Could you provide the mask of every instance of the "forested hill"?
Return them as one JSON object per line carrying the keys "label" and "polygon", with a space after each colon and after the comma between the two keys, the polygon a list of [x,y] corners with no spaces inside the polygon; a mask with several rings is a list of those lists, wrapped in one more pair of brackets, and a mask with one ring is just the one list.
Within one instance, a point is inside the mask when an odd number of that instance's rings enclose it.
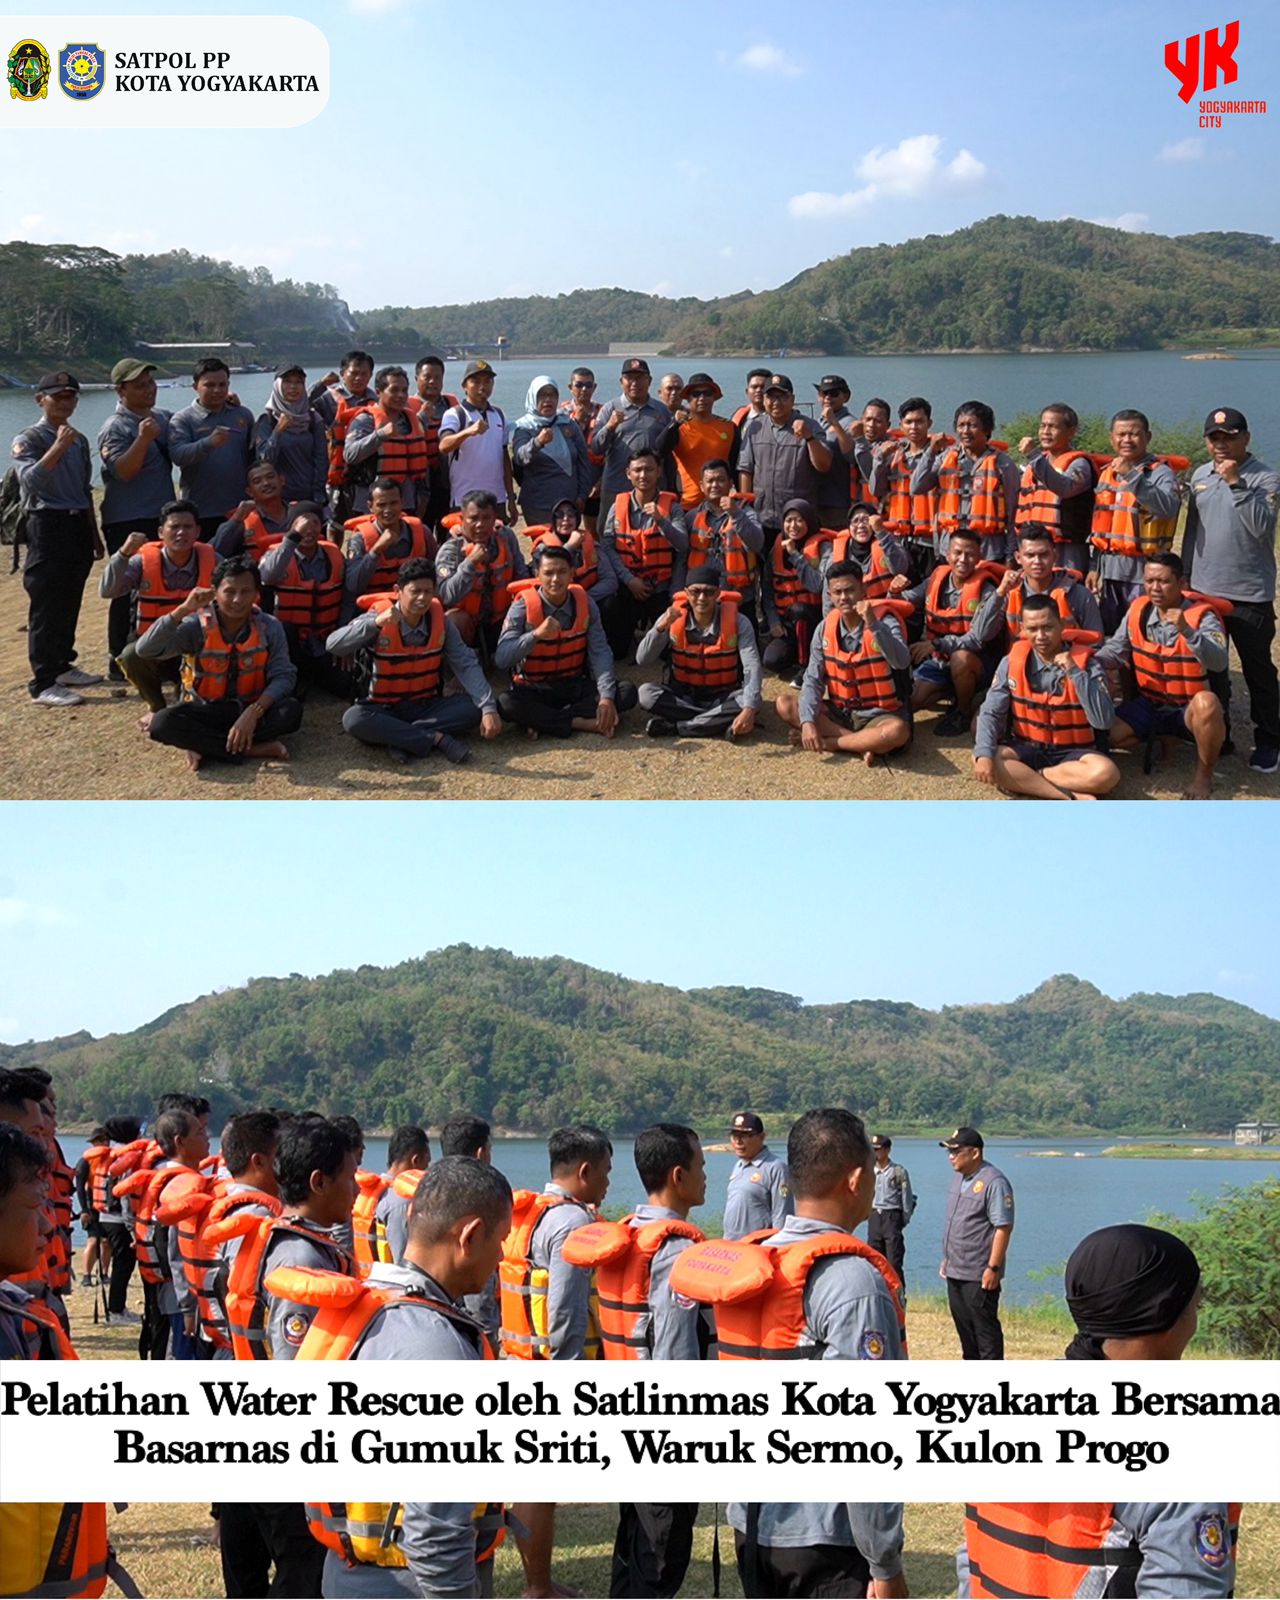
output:
{"label": "forested hill", "polygon": [[906,1003],[870,1000],[810,1006],[785,993],[753,988],[680,989],[635,981],[559,958],[529,959],[460,944],[387,969],[364,967],[312,978],[261,979],[175,1008],[131,1034],[0,1048],[0,1065],[38,1057],[56,1075],[61,1115],[70,1120],[148,1109],[165,1089],[201,1087],[217,1113],[268,1103],[355,1114],[370,1127],[445,1116],[468,1108],[507,1128],[541,1132],[563,1121],[587,1117],[625,1134],[662,1117],[714,1128],[742,1104],[777,1112],[841,1103],[899,1127],[909,1123],[950,1128],[961,1122],[1059,1135],[1074,1131],[1189,1127],[1207,1133],[1257,1115],[1280,1120],[1280,1023],[1212,995],[1138,995],[1117,1003],[1073,976],[1056,976],[1013,1004],[948,1007],[934,1013]]}
{"label": "forested hill", "polygon": [[806,270],[780,288],[708,301],[666,301],[613,288],[430,308],[389,307],[359,314],[360,333],[366,343],[490,344],[503,334],[512,354],[602,349],[610,339],[642,341],[684,355],[784,350],[845,355],[935,350],[1124,349],[1224,342],[1280,342],[1280,245],[1261,235],[1209,232],[1173,238],[1131,233],[1083,221],[995,216],[955,233],[854,250]]}

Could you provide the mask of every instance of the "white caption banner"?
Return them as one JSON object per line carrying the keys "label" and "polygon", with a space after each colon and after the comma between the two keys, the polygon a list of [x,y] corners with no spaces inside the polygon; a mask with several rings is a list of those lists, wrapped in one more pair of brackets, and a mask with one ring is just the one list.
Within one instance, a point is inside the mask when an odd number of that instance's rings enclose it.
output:
{"label": "white caption banner", "polygon": [[899,1500],[1280,1500],[1280,1362],[928,1364],[468,1363],[143,1364],[112,1361],[76,1364],[0,1363],[0,1429],[4,1443],[3,1498],[156,1501],[279,1499],[285,1490],[301,1499],[536,1499],[545,1495],[551,1465],[558,1499],[617,1500]]}
{"label": "white caption banner", "polygon": [[0,127],[11,129],[219,129],[288,128],[308,123],[326,107],[330,89],[330,53],[326,35],[311,22],[292,16],[87,16],[34,14],[0,19],[6,78],[0,90]]}

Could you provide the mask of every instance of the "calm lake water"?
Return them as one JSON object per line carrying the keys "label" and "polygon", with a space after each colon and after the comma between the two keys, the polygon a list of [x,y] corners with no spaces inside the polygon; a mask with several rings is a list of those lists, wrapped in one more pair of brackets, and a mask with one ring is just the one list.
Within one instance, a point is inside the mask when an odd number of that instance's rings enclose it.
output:
{"label": "calm lake water", "polygon": [[[1211,407],[1234,406],[1250,418],[1254,452],[1271,466],[1280,465],[1280,417],[1274,403],[1280,376],[1280,349],[1243,352],[1230,362],[1186,361],[1178,351],[1085,355],[881,356],[778,360],[777,367],[791,376],[800,402],[813,399],[812,384],[829,371],[845,375],[857,405],[876,394],[895,406],[906,397],[920,393],[931,401],[936,419],[948,423],[957,405],[972,398],[984,399],[996,412],[998,437],[1002,422],[1023,411],[1036,411],[1051,400],[1065,400],[1083,414],[1136,406],[1158,424],[1201,423]],[[555,357],[541,361],[511,360],[498,364],[494,401],[511,419],[522,412],[527,387],[534,377],[549,372],[567,396],[568,374],[579,358]],[[708,368],[726,393],[720,411],[730,413],[742,400],[747,370],[765,361],[711,358],[678,364],[686,380],[695,369]],[[7,440],[39,416],[30,392],[0,390],[0,439]],[[115,404],[114,391],[84,393],[74,423],[92,439]],[[241,374],[233,382],[242,402],[258,413],[271,390],[271,374]],[[618,357],[595,356],[581,359],[596,373],[601,401],[617,393]],[[157,405],[174,411],[189,403],[193,392],[184,384],[161,388]],[[377,361],[411,365],[420,351],[378,352]],[[449,363],[445,387],[456,393],[464,364]],[[655,378],[671,364],[651,360]],[[316,363],[309,376],[318,378],[324,369]]]}
{"label": "calm lake water", "polygon": [[[1145,1160],[1099,1159],[1099,1151],[1117,1142],[1113,1137],[1053,1144],[1046,1141],[995,1140],[987,1148],[987,1157],[1009,1177],[1015,1190],[1016,1222],[1005,1289],[1007,1299],[1020,1303],[1061,1291],[1061,1267],[1079,1239],[1097,1227],[1125,1221],[1143,1221],[1153,1209],[1190,1217],[1195,1193],[1213,1197],[1229,1187],[1243,1187],[1267,1178],[1280,1180],[1280,1147],[1273,1160],[1232,1162],[1189,1159]],[[946,1196],[951,1174],[946,1156],[935,1140],[895,1139],[893,1155],[908,1170],[920,1202],[907,1234],[907,1280],[910,1291],[929,1294],[942,1288],[937,1273]],[[541,1188],[547,1177],[545,1142],[532,1140],[504,1140],[495,1145],[494,1159],[515,1187]],[[616,1142],[613,1175],[605,1209],[616,1217],[644,1199],[634,1168],[632,1141],[623,1139]],[[708,1151],[708,1204],[691,1219],[719,1231],[726,1182],[736,1159],[729,1152]],[[386,1161],[386,1141],[370,1138],[363,1163],[371,1170],[382,1170]],[[62,1140],[67,1159],[74,1165],[85,1145],[82,1137]],[[1056,1267],[1057,1279],[1031,1275],[1043,1267]],[[1044,1155],[1049,1149],[1064,1152],[1061,1159]]]}

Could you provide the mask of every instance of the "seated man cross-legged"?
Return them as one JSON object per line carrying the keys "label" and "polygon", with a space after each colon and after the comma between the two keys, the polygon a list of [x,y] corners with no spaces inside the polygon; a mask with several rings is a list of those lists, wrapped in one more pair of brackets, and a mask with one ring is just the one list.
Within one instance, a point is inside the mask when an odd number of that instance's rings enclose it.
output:
{"label": "seated man cross-legged", "polygon": [[699,566],[689,571],[685,590],[677,593],[643,638],[637,650],[637,665],[646,666],[670,653],[666,684],[641,684],[638,701],[650,716],[645,729],[649,737],[676,736],[737,739],[753,732],[761,702],[762,669],[753,626],[742,613],[737,592],[721,589],[721,573],[717,567]]}

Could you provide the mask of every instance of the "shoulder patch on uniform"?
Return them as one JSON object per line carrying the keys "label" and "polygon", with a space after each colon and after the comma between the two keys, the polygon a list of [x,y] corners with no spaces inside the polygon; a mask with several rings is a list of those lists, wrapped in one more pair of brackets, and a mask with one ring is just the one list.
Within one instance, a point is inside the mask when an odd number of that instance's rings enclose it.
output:
{"label": "shoulder patch on uniform", "polygon": [[1004,1196],[1004,1204],[1008,1207],[1013,1206],[1013,1195],[1011,1190],[1006,1190]]}
{"label": "shoulder patch on uniform", "polygon": [[284,1339],[291,1345],[300,1346],[305,1338],[310,1324],[308,1319],[300,1313],[292,1313],[284,1319],[282,1330]]}
{"label": "shoulder patch on uniform", "polygon": [[886,1347],[885,1337],[882,1331],[875,1329],[868,1329],[861,1334],[859,1342],[859,1359],[878,1360],[884,1359]]}
{"label": "shoulder patch on uniform", "polygon": [[780,1186],[779,1191],[782,1197],[787,1197],[790,1195],[790,1189],[788,1184],[784,1182]]}
{"label": "shoulder patch on uniform", "polygon": [[700,1303],[682,1294],[672,1291],[672,1297],[675,1304],[686,1311],[695,1309]]}
{"label": "shoulder patch on uniform", "polygon": [[1212,1568],[1221,1569],[1226,1563],[1229,1551],[1225,1520],[1220,1513],[1212,1513],[1198,1519],[1196,1526],[1196,1541],[1197,1551],[1203,1561]]}
{"label": "shoulder patch on uniform", "polygon": [[980,1179],[974,1182],[972,1189],[973,1194],[980,1194],[984,1191],[986,1186],[985,1181]]}

